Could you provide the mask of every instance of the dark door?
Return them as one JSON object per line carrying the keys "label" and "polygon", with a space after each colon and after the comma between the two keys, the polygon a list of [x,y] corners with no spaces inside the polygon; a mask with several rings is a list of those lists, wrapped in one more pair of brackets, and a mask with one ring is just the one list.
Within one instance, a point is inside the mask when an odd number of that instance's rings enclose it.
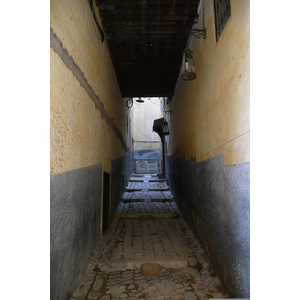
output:
{"label": "dark door", "polygon": [[109,207],[110,189],[110,174],[106,172],[104,172],[104,178],[103,197],[103,230],[107,229],[109,226]]}

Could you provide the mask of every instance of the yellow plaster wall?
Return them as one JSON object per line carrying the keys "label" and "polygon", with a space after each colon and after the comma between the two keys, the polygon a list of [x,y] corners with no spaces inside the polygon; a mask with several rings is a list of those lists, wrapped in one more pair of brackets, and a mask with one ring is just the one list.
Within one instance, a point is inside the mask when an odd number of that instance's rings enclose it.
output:
{"label": "yellow plaster wall", "polygon": [[[102,163],[103,170],[111,172],[111,161],[121,157],[125,152],[120,141],[111,128],[100,115],[100,111],[96,109],[94,103],[72,73],[63,62],[57,53],[50,47],[50,80],[50,111],[50,143],[51,147],[50,164],[51,176],[75,169]],[[113,66],[111,61],[106,42],[102,43],[96,36],[96,26],[93,22],[91,11],[87,0],[50,0],[50,25],[54,32],[62,42],[65,48],[84,74],[89,84],[103,103],[106,110],[122,134],[126,144],[129,140],[126,131],[126,108],[120,92]],[[97,11],[98,21],[100,19]]]}
{"label": "yellow plaster wall", "polygon": [[134,150],[149,150],[160,149],[160,138],[158,134],[152,130],[154,120],[158,119],[163,117],[162,104],[163,98],[151,98],[142,98],[146,101],[139,105],[134,103],[132,108],[133,112],[133,130]]}
{"label": "yellow plaster wall", "polygon": [[[192,38],[190,46],[194,53],[194,59],[196,67],[197,77],[194,81],[184,81],[179,78],[171,104],[171,109],[175,110],[171,117],[171,134],[169,140],[169,154],[175,153],[175,157],[184,156],[188,159],[196,156],[197,161],[201,161],[217,155],[224,155],[225,165],[237,164],[250,161],[250,0],[231,0],[231,15],[217,43],[216,41],[214,11],[213,0],[204,0],[205,16],[205,27],[207,27],[207,40]],[[203,9],[201,9],[198,22],[198,29],[203,27]]]}

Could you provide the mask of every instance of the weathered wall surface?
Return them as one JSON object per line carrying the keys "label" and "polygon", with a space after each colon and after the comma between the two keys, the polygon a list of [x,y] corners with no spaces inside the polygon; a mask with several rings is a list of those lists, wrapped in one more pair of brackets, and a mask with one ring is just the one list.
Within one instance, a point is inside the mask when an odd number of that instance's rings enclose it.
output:
{"label": "weathered wall surface", "polygon": [[[211,260],[222,280],[223,285],[230,297],[250,298],[250,266],[249,262],[250,244],[249,210],[250,164],[250,6],[250,1],[231,0],[231,15],[218,41],[215,36],[215,22],[213,1],[204,0],[205,18],[205,26],[207,30],[207,40],[193,38],[190,46],[194,53],[197,76],[195,80],[189,81],[178,80],[174,96],[168,108],[173,110],[169,120],[170,134],[168,148],[169,157],[167,164],[170,168],[166,173],[176,200],[185,217],[204,247],[209,250]],[[202,28],[203,20],[203,6],[198,21],[198,28]]]}
{"label": "weathered wall surface", "polygon": [[121,158],[116,160],[112,161],[111,174],[111,187],[112,185],[111,194],[111,205],[110,216],[110,220],[112,220],[114,216],[114,214],[120,202],[124,187],[123,184],[124,184],[123,180],[124,180],[122,172],[122,166],[123,158]]}
{"label": "weathered wall surface", "polygon": [[[205,16],[205,27],[207,27],[207,40],[192,38],[191,48],[193,51],[197,74],[197,78],[192,81],[186,81],[179,79],[172,102],[173,113],[171,123],[171,131],[177,134],[170,136],[170,145],[169,154],[175,153],[176,157],[185,155],[188,160],[195,157],[198,162],[214,156],[223,154],[226,166],[250,161],[250,52],[250,1],[231,0],[231,15],[217,43],[215,36],[213,1],[204,0]],[[201,9],[197,27],[202,28],[203,11]]]}
{"label": "weathered wall surface", "polygon": [[52,176],[50,182],[50,197],[51,201],[50,205],[51,213],[50,217],[51,223],[51,230],[50,237],[51,249],[50,256],[51,262],[50,287],[51,299],[67,299],[67,295],[71,295],[72,291],[77,287],[78,281],[85,269],[86,263],[91,253],[95,248],[100,235],[100,224],[101,202],[102,188],[101,184],[102,180],[102,164],[92,166],[65,172],[56,176]]}
{"label": "weathered wall surface", "polygon": [[154,120],[163,117],[162,106],[162,98],[151,98],[151,100],[148,98],[142,98],[146,101],[141,104],[134,103],[132,108],[133,112],[133,127],[132,131],[134,143],[134,150],[147,150],[160,149],[160,138],[157,133],[152,131],[153,123]]}
{"label": "weathered wall surface", "polygon": [[[111,173],[111,187],[116,194],[110,194],[114,201],[110,207],[114,209],[117,204],[120,186],[119,177],[115,177],[123,155],[130,149],[129,136],[126,126],[126,107],[121,95],[114,70],[106,43],[102,43],[96,36],[96,28],[88,1],[50,0],[50,58],[51,62],[50,89],[51,94],[50,111],[50,137],[51,214],[51,299],[65,299],[79,281],[88,258],[100,238],[102,227],[102,185],[104,171]],[[97,20],[101,23],[97,10]]]}
{"label": "weathered wall surface", "polygon": [[[68,56],[73,60],[81,74],[77,74],[72,68],[72,63],[62,59],[63,55],[56,52],[55,41],[51,45],[50,51],[51,67],[51,80],[50,84],[51,92],[51,136],[51,176],[70,170],[83,167],[101,162],[105,164],[105,168],[110,169],[111,160],[121,157],[126,152],[122,148],[122,138],[125,139],[125,106],[120,93],[117,81],[106,43],[102,43],[96,36],[90,9],[88,1],[53,1],[51,3],[51,14],[50,25],[53,32],[62,43],[61,47],[67,52],[64,56]],[[91,91],[81,82],[85,80]],[[97,99],[93,99],[93,92]]]}
{"label": "weathered wall surface", "polygon": [[246,163],[229,166],[224,166],[223,156],[219,156],[197,163],[195,159],[186,161],[184,157],[177,157],[176,160],[174,155],[168,158],[168,162],[170,170],[170,187],[174,195],[176,202],[180,208],[194,233],[199,239],[201,243],[206,250],[215,269],[222,279],[222,286],[231,297],[250,298],[250,164]]}

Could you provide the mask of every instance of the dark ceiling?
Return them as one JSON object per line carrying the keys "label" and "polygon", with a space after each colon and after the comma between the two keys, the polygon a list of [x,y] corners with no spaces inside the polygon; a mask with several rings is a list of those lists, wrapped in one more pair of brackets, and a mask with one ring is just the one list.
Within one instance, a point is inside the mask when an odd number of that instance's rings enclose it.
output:
{"label": "dark ceiling", "polygon": [[181,65],[182,55],[188,37],[189,27],[194,20],[197,13],[198,1],[190,0],[96,0],[96,4],[99,10],[105,35],[121,91],[123,97],[170,97],[173,95],[175,86],[179,75]]}

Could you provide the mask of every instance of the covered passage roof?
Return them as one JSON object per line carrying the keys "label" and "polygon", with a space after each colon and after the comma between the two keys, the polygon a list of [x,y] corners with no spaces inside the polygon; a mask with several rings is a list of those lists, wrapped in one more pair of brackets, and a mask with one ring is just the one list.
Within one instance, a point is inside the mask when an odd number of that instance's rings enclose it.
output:
{"label": "covered passage roof", "polygon": [[96,4],[100,14],[103,28],[121,91],[123,97],[172,97],[181,66],[182,55],[189,32],[189,27],[193,22],[196,15],[199,1],[193,0],[96,0]]}

